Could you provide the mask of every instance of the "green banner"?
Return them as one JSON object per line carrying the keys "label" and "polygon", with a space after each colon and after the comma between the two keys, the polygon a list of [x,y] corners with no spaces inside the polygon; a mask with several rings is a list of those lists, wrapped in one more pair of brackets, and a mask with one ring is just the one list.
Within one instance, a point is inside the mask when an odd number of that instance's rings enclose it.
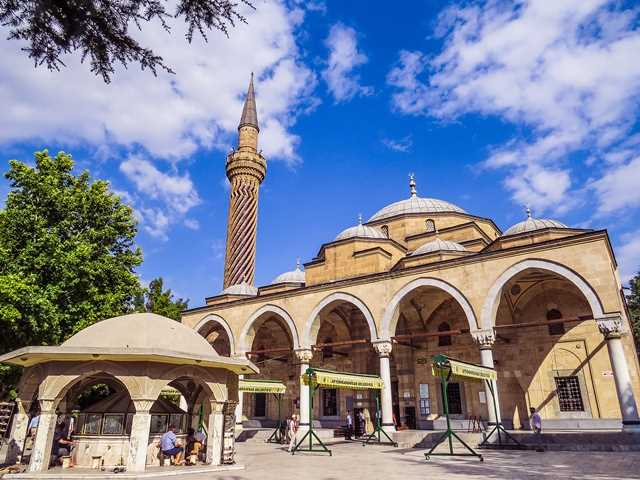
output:
{"label": "green banner", "polygon": [[[350,389],[354,390],[375,389],[383,389],[383,381],[379,376],[337,372],[322,370],[317,370],[313,369],[312,379],[313,385],[327,388]],[[309,375],[302,375],[302,381],[305,385],[309,385]]]}
{"label": "green banner", "polygon": [[439,376],[441,371],[443,370],[447,376],[450,370],[452,376],[459,378],[482,380],[497,380],[497,374],[495,369],[452,359],[443,355],[438,355],[433,358],[434,362],[432,365],[434,376]]}

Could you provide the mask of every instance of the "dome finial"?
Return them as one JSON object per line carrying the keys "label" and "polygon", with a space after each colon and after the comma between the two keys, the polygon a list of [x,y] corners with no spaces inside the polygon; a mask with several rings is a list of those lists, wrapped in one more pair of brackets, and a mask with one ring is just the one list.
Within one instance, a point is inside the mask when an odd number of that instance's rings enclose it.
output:
{"label": "dome finial", "polygon": [[301,270],[301,264],[300,257],[297,257],[296,262],[296,270]]}
{"label": "dome finial", "polygon": [[531,210],[529,205],[524,206],[526,207],[525,211],[527,216],[527,219],[531,219]]}
{"label": "dome finial", "polygon": [[409,184],[411,197],[416,197],[417,195],[415,177],[414,173],[410,173],[409,178]]}
{"label": "dome finial", "polygon": [[362,225],[363,218],[361,213],[359,213],[358,216],[358,224],[361,225]]}

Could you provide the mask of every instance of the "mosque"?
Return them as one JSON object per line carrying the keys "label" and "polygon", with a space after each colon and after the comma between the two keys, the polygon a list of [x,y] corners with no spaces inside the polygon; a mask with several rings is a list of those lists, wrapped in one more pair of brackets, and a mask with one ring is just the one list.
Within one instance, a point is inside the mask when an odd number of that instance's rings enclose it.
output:
{"label": "mosque", "polygon": [[[202,335],[219,355],[256,363],[261,373],[247,377],[277,380],[287,385],[283,414],[300,413],[302,429],[309,426],[308,391],[300,388],[300,375],[310,365],[339,371],[380,375],[384,384],[380,395],[384,429],[437,429],[443,426],[443,397],[430,365],[432,357],[440,352],[460,360],[497,369],[496,419],[492,395],[481,383],[452,382],[447,392],[449,411],[461,429],[473,418],[490,424],[500,420],[508,428],[527,428],[530,406],[540,411],[546,429],[640,429],[636,399],[640,394],[639,367],[615,256],[606,230],[574,228],[552,219],[534,218],[529,211],[522,221],[503,231],[489,218],[471,213],[448,201],[420,196],[413,176],[406,196],[399,191],[399,201],[382,207],[372,217],[336,234],[335,239],[320,246],[315,257],[276,277],[269,285],[254,286],[259,188],[266,176],[267,164],[258,147],[259,126],[252,78],[241,116],[238,145],[226,158],[226,173],[231,185],[223,291],[206,298],[206,305],[183,312],[182,322]],[[372,391],[321,389],[319,401],[313,403],[313,420],[328,429],[343,424],[346,414],[376,408]],[[265,394],[241,394],[236,411],[236,424],[272,426],[277,416],[276,400]]]}

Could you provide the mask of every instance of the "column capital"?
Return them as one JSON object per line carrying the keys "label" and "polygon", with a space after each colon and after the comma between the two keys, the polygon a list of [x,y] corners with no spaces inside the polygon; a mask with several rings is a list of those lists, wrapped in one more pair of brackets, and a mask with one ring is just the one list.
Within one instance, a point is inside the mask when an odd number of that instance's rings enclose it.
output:
{"label": "column capital", "polygon": [[491,349],[495,342],[495,332],[493,328],[483,329],[475,330],[470,332],[475,342],[479,345],[480,349]]}
{"label": "column capital", "polygon": [[298,360],[302,363],[308,363],[312,360],[313,356],[313,353],[311,349],[296,349],[298,350],[294,350],[296,356]]}
{"label": "column capital", "polygon": [[132,398],[132,401],[137,414],[149,413],[152,406],[156,399],[138,398]]}
{"label": "column capital", "polygon": [[210,401],[211,408],[211,412],[214,413],[224,413],[225,407],[227,402],[222,402],[214,400]]}
{"label": "column capital", "polygon": [[387,340],[383,341],[373,342],[373,346],[375,350],[380,357],[387,357],[391,354],[392,350],[392,342]]}
{"label": "column capital", "polygon": [[56,412],[56,400],[52,399],[38,399],[39,402],[41,414],[55,414]]}
{"label": "column capital", "polygon": [[15,402],[17,410],[17,413],[27,413],[30,411],[32,403],[34,403],[30,400],[24,400],[16,397]]}
{"label": "column capital", "polygon": [[622,318],[620,314],[615,314],[597,318],[596,317],[596,321],[600,332],[604,335],[605,339],[616,338],[620,338],[623,334],[623,325]]}

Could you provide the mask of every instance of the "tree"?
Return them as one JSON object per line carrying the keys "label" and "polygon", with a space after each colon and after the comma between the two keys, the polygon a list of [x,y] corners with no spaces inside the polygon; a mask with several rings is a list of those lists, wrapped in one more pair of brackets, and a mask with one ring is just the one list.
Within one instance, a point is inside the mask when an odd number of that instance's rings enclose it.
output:
{"label": "tree", "polygon": [[188,301],[181,298],[174,299],[171,289],[163,290],[163,279],[160,277],[151,281],[148,288],[144,289],[135,299],[135,310],[139,312],[152,312],[179,321],[181,317],[181,312],[188,307]]}
{"label": "tree", "polygon": [[[121,202],[118,196],[111,192],[106,181],[92,181],[87,171],[75,176],[72,172],[74,163],[70,155],[61,152],[53,158],[45,151],[35,153],[35,168],[13,159],[5,176],[11,183],[5,206],[0,213],[0,353],[29,345],[55,345],[96,321],[126,313],[132,309],[134,299],[141,289],[134,270],[142,261],[142,251],[133,243],[137,230],[132,209]],[[0,371],[1,397],[16,382],[16,370],[5,367]]]}
{"label": "tree", "polygon": [[[126,67],[129,63],[139,63],[142,69],[149,68],[156,76],[158,68],[171,72],[171,68],[164,64],[162,57],[140,44],[129,32],[129,27],[134,25],[141,31],[143,23],[158,21],[168,33],[170,29],[166,21],[169,17],[183,18],[187,26],[186,39],[191,42],[196,31],[207,41],[206,31],[218,30],[228,36],[228,30],[238,22],[246,23],[246,19],[239,12],[238,3],[231,0],[178,0],[174,12],[169,14],[163,0],[0,0],[0,24],[9,27],[9,39],[26,41],[29,45],[24,49],[37,66],[44,64],[51,70],[58,70],[64,65],[62,55],[79,51],[83,60],[90,58],[91,71],[109,83],[117,62]],[[253,8],[249,0],[238,0],[243,3]]]}
{"label": "tree", "polygon": [[631,279],[629,283],[630,289],[630,293],[626,296],[628,308],[631,316],[630,320],[634,338],[636,342],[636,346],[640,349],[640,271],[636,276]]}

